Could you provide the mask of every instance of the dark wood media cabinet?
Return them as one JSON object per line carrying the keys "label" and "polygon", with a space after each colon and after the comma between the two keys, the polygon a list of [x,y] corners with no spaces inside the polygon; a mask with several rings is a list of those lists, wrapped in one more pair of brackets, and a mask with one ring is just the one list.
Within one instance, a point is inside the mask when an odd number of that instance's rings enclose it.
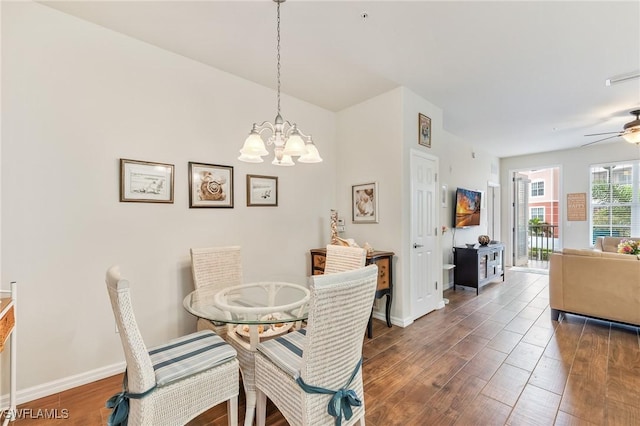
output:
{"label": "dark wood media cabinet", "polygon": [[454,247],[454,290],[459,285],[476,288],[476,294],[479,294],[479,289],[486,284],[500,278],[504,281],[504,244],[500,243],[496,243],[485,246],[477,246],[473,248],[459,247]]}

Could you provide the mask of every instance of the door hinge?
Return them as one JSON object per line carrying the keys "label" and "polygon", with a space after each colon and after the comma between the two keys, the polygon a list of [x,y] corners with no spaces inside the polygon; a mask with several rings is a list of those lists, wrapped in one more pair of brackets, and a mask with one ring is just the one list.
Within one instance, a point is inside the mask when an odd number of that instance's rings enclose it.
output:
{"label": "door hinge", "polygon": [[438,290],[438,281],[436,281],[435,284],[435,289]]}

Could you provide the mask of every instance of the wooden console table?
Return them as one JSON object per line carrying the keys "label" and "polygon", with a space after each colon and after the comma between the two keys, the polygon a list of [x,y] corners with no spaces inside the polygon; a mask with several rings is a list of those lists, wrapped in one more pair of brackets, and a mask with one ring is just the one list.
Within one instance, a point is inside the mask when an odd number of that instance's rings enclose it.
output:
{"label": "wooden console table", "polygon": [[10,336],[10,402],[2,425],[7,425],[10,421],[15,420],[16,412],[16,358],[17,354],[16,337],[16,313],[17,291],[17,286],[16,282],[11,282],[11,291],[0,290],[0,353],[4,350],[6,341]]}
{"label": "wooden console table", "polygon": [[483,246],[477,246],[473,248],[458,247],[454,247],[454,290],[457,285],[467,286],[476,288],[476,293],[479,294],[479,290],[482,286],[499,278],[504,282],[504,244],[499,243]]}
{"label": "wooden console table", "polygon": [[[390,311],[392,299],[393,287],[392,260],[395,253],[387,251],[375,251],[367,255],[365,265],[376,264],[378,267],[378,279],[375,297],[377,300],[386,295],[386,300],[385,315],[387,326],[391,328]],[[326,260],[326,248],[310,249],[311,257],[311,274],[316,275],[323,274]],[[372,336],[372,317],[371,315],[367,328],[367,334],[370,339]]]}

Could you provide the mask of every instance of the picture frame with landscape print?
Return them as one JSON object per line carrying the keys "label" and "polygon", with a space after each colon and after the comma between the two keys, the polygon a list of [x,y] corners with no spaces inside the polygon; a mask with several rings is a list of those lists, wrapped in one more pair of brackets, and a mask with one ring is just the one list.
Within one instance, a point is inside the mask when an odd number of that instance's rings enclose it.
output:
{"label": "picture frame with landscape print", "polygon": [[431,148],[431,136],[432,132],[431,125],[431,119],[425,115],[419,113],[418,120],[418,142],[419,144],[428,148]]}
{"label": "picture frame with landscape print", "polygon": [[247,206],[278,206],[278,178],[274,176],[250,175],[246,175]]}
{"label": "picture frame with landscape print", "polygon": [[120,159],[120,202],[174,203],[174,164],[169,164],[126,159]]}
{"label": "picture frame with landscape print", "polygon": [[352,186],[352,219],[353,223],[378,223],[378,191],[377,182],[362,184]]}
{"label": "picture frame with landscape print", "polygon": [[233,208],[234,204],[234,189],[233,167],[221,165],[192,162],[188,162],[189,188],[189,208]]}

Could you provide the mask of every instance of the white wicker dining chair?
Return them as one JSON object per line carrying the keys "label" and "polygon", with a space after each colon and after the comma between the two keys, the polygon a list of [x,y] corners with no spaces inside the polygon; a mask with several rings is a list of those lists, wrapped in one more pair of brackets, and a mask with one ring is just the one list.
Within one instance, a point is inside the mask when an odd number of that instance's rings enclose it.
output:
{"label": "white wicker dining chair", "polygon": [[365,266],[367,251],[363,248],[342,246],[330,244],[326,246],[326,258],[324,272],[326,274],[341,272],[348,270],[361,268]]}
{"label": "white wicker dining chair", "polygon": [[[190,249],[194,287],[199,292],[197,296],[200,304],[215,304],[214,295],[221,290],[230,286],[243,284],[242,279],[241,246],[222,246],[221,247],[195,248]],[[236,350],[242,376],[242,384],[245,391],[245,400],[248,413],[245,417],[245,423],[251,423],[255,412],[254,357],[254,350],[231,330],[225,325],[215,325],[209,319],[199,318],[197,322],[197,330],[212,330],[221,336]]]}
{"label": "white wicker dining chair", "polygon": [[[311,295],[307,328],[259,344],[255,359],[257,396],[256,420],[258,426],[265,425],[267,397],[275,404],[290,425],[328,425],[334,423],[347,426],[357,423],[364,426],[365,409],[361,363],[362,355],[363,336],[374,299],[378,270],[375,264],[363,268],[332,274],[311,276],[310,285]],[[341,419],[327,413],[333,409],[333,413]]]}
{"label": "white wicker dining chair", "polygon": [[[333,245],[327,245],[326,249],[327,253],[325,263],[324,274],[336,273],[364,267],[366,263],[367,252],[364,248]],[[367,327],[369,337],[372,337],[373,317],[373,305],[372,308]]]}
{"label": "white wicker dining chair", "polygon": [[122,393],[115,395],[108,401],[107,406],[114,409],[108,424],[151,425],[182,425],[212,407],[226,401],[229,426],[236,426],[238,418],[239,368],[235,350],[210,330],[199,331],[173,340],[163,345],[147,349],[137,325],[133,310],[128,281],[121,278],[119,266],[112,266],[106,273],[107,288],[125,356],[126,368]]}
{"label": "white wicker dining chair", "polygon": [[[226,246],[224,247],[191,248],[190,252],[191,256],[191,266],[194,284],[195,289],[199,291],[199,297],[202,299],[210,297],[212,304],[215,293],[224,288],[229,286],[242,284],[241,246]],[[226,326],[216,326],[206,319],[200,318],[197,321],[197,331],[210,329],[221,335],[226,333]]]}

